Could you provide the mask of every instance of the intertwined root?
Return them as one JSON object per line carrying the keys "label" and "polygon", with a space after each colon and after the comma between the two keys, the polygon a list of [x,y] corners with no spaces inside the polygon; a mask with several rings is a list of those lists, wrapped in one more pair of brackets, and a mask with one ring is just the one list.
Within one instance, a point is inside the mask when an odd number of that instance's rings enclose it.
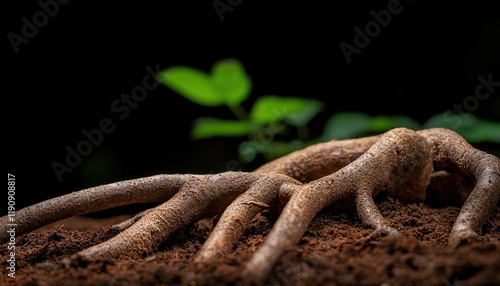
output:
{"label": "intertwined root", "polygon": [[[363,222],[374,229],[374,235],[382,234],[397,235],[397,230],[391,227],[381,214],[374,202],[373,197],[383,190],[390,196],[405,202],[424,201],[427,192],[437,192],[436,198],[460,198],[455,201],[463,205],[450,234],[449,245],[455,247],[478,236],[482,226],[498,203],[500,196],[500,159],[474,148],[455,132],[445,129],[429,129],[416,132],[403,128],[397,128],[380,135],[363,138],[321,143],[290,154],[267,164],[252,172],[228,172],[212,175],[160,175],[95,187],[59,197],[28,207],[17,212],[18,234],[29,232],[44,225],[73,216],[128,204],[158,202],[162,204],[114,227],[122,232],[107,241],[76,253],[72,258],[86,260],[107,257],[143,256],[154,252],[161,243],[181,229],[203,218],[219,215],[219,220],[195,259],[196,263],[206,263],[232,249],[243,235],[253,218],[264,209],[279,213],[279,217],[265,241],[246,265],[242,275],[262,282],[285,250],[296,245],[317,213],[328,205],[354,202],[358,213]],[[6,232],[1,232],[0,242],[6,242],[8,237]],[[461,185],[455,190],[457,178],[469,183]],[[8,217],[1,217],[0,221],[6,226]]]}
{"label": "intertwined root", "polygon": [[248,276],[260,280],[265,278],[281,254],[288,248],[298,243],[312,220],[323,208],[333,203],[350,198],[355,198],[358,213],[362,221],[376,230],[394,234],[398,234],[381,215],[373,200],[374,196],[385,187],[389,194],[407,201],[423,200],[432,174],[432,165],[431,150],[426,141],[415,132],[403,129],[399,129],[384,135],[369,149],[355,161],[334,173],[300,186],[283,186],[293,190],[288,192],[291,196],[275,225],[269,234],[266,240],[247,265],[245,271]]}
{"label": "intertwined root", "polygon": [[[418,132],[432,145],[434,165],[437,170],[447,171],[457,173],[475,183],[464,203],[451,231],[449,238],[449,245],[455,247],[479,236],[481,228],[484,223],[496,206],[500,198],[500,162],[499,158],[476,149],[469,144],[459,135],[451,130],[443,129],[430,129]],[[457,190],[447,190],[452,192]]]}

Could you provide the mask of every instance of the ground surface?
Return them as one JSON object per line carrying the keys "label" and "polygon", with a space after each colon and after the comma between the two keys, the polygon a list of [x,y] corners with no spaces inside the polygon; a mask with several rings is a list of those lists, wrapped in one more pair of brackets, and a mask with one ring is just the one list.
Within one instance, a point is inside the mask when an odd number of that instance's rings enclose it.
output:
{"label": "ground surface", "polygon": [[[421,204],[404,205],[391,199],[384,198],[376,200],[382,213],[404,236],[400,237],[385,237],[366,242],[360,240],[372,231],[362,225],[355,212],[343,212],[326,209],[317,216],[296,248],[285,253],[266,282],[266,285],[480,285],[500,285],[500,207],[491,217],[483,228],[482,241],[453,250],[446,248],[447,237],[460,208],[453,207],[436,208]],[[2,244],[0,254],[4,274],[0,279],[1,285],[128,285],[246,285],[239,277],[241,267],[263,240],[272,223],[263,215],[259,215],[232,254],[209,265],[197,267],[191,263],[193,257],[204,241],[212,227],[211,220],[204,220],[183,231],[163,244],[157,252],[141,260],[121,260],[111,259],[86,265],[71,265],[66,257],[84,248],[105,240],[115,234],[105,230],[111,224],[123,220],[125,216],[99,220],[83,217],[75,217],[40,229],[35,232],[17,237],[16,252],[17,264],[16,279],[9,278],[6,274],[7,246]]]}

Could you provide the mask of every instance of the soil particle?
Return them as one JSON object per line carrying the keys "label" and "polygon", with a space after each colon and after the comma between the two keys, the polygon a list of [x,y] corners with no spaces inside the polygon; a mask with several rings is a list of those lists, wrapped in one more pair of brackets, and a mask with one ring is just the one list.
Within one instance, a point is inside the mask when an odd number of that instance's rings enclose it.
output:
{"label": "soil particle", "polygon": [[[403,204],[398,201],[385,198],[376,202],[382,214],[402,235],[380,237],[370,240],[362,239],[373,231],[362,224],[355,212],[343,211],[327,208],[317,215],[297,246],[285,252],[266,281],[265,285],[474,285],[500,285],[500,207],[495,211],[483,228],[481,239],[453,250],[446,246],[449,232],[459,211],[457,207],[431,207],[424,204]],[[34,232],[17,237],[15,253],[16,261],[16,278],[7,277],[7,261],[10,252],[5,244],[1,246],[0,255],[3,272],[0,285],[17,285],[32,286],[61,285],[123,286],[142,285],[247,285],[239,276],[243,265],[264,240],[273,222],[259,214],[253,221],[250,228],[232,252],[212,263],[201,265],[192,263],[194,256],[204,242],[213,226],[213,219],[206,219],[196,223],[164,242],[154,254],[138,259],[108,259],[90,262],[69,261],[69,257],[80,250],[108,239],[117,234],[108,227],[130,216],[124,216],[102,219],[75,217],[42,228]]]}

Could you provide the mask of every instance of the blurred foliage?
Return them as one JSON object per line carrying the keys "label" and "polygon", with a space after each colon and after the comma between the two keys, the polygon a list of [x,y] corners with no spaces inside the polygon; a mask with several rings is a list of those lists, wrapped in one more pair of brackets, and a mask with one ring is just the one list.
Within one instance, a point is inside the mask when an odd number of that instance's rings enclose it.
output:
{"label": "blurred foliage", "polygon": [[[341,112],[334,114],[328,119],[320,136],[310,139],[307,124],[325,108],[321,101],[297,97],[285,97],[274,95],[262,95],[257,98],[249,112],[240,105],[249,98],[252,88],[252,81],[241,62],[232,58],[227,58],[213,64],[210,73],[187,66],[173,66],[158,73],[156,80],[196,104],[209,107],[226,106],[234,113],[236,119],[225,119],[209,117],[201,117],[194,121],[191,133],[192,139],[197,140],[216,136],[231,137],[247,137],[239,146],[240,160],[251,163],[259,153],[267,160],[271,160],[296,150],[301,149],[315,143],[334,139],[338,140],[362,137],[381,133],[397,127],[404,127],[414,130],[436,127],[445,127],[456,131],[471,143],[500,143],[500,123],[481,119],[469,113],[457,113],[445,112],[434,115],[422,124],[404,115],[371,115],[359,112]],[[297,138],[286,141],[279,139],[279,135],[289,134],[292,127],[296,130]]]}
{"label": "blurred foliage", "polygon": [[191,133],[192,139],[197,140],[216,136],[233,137],[246,137],[239,147],[240,159],[246,162],[252,161],[259,154],[263,154],[268,160],[304,145],[291,142],[277,142],[273,139],[278,135],[287,133],[291,127],[296,128],[298,134],[302,134],[301,142],[307,141],[306,134],[307,125],[313,117],[323,110],[324,104],[318,100],[295,97],[283,97],[275,95],[263,95],[257,98],[248,113],[241,105],[250,95],[252,87],[252,81],[241,63],[237,59],[228,58],[216,62],[212,67],[210,73],[187,66],[174,66],[161,71],[157,76],[158,81],[189,100],[199,105],[210,107],[219,106],[227,106],[235,115],[235,119],[200,117],[193,122]]}

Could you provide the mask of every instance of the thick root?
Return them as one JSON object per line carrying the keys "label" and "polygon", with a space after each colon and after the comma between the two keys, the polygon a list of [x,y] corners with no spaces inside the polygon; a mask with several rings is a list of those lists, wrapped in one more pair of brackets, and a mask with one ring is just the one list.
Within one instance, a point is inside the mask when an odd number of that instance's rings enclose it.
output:
{"label": "thick root", "polygon": [[[51,199],[39,203],[22,209],[16,212],[16,234],[20,235],[26,233],[30,232],[48,224],[64,219],[75,216],[126,205],[146,203],[164,202],[173,196],[184,183],[191,179],[191,175],[156,175],[149,177],[124,181],[90,188]],[[0,243],[6,242],[9,238],[7,233],[4,231],[0,233]],[[0,217],[0,224],[8,228],[8,216]]]}
{"label": "thick root", "polygon": [[432,161],[431,150],[427,142],[420,135],[410,130],[401,128],[392,130],[383,135],[371,148],[355,161],[334,173],[301,186],[297,186],[291,198],[263,244],[257,251],[247,265],[244,272],[246,276],[257,281],[262,281],[269,273],[278,259],[285,250],[296,245],[317,213],[327,206],[350,197],[355,197],[360,217],[364,223],[378,229],[391,229],[378,210],[372,198],[384,188],[395,197],[400,197],[406,200],[423,200],[432,174]]}
{"label": "thick root", "polygon": [[200,176],[193,176],[181,186],[177,193],[169,200],[142,215],[142,217],[119,234],[104,242],[74,254],[74,258],[86,260],[104,257],[140,257],[152,253],[166,239],[179,230],[207,216],[212,216],[226,208],[237,196],[243,192],[263,175],[247,173],[242,177],[242,173],[233,172],[221,173],[223,174]]}
{"label": "thick root", "polygon": [[243,235],[253,218],[264,209],[272,208],[277,211],[279,199],[279,193],[280,187],[284,184],[292,184],[300,185],[301,183],[286,176],[280,174],[275,176],[266,176],[255,182],[246,192],[241,195],[230,204],[223,213],[215,227],[198,253],[194,262],[206,262],[223,255],[234,247],[238,241]]}
{"label": "thick root", "polygon": [[[432,147],[434,164],[438,170],[451,170],[458,173],[467,178],[473,178],[475,185],[464,203],[458,216],[452,228],[449,238],[449,246],[456,247],[479,236],[481,228],[496,207],[500,198],[500,159],[492,155],[476,149],[467,142],[458,134],[451,130],[440,128],[424,130],[420,132]],[[455,196],[461,196],[460,193]]]}
{"label": "thick root", "polygon": [[[260,211],[267,209],[280,215],[265,241],[244,268],[243,276],[258,282],[264,280],[285,250],[296,245],[317,213],[329,205],[353,201],[361,221],[375,230],[367,239],[381,235],[398,235],[398,231],[390,226],[381,214],[372,198],[384,189],[389,196],[404,202],[424,201],[428,192],[431,199],[438,198],[462,207],[449,236],[449,247],[455,247],[472,240],[480,235],[481,228],[497,205],[500,198],[500,160],[496,157],[474,148],[459,135],[451,130],[441,128],[413,131],[403,128],[397,128],[383,134],[362,138],[320,143],[282,157],[264,165],[253,172],[229,172],[213,175],[159,175],[94,187],[45,201],[16,212],[16,233],[20,235],[65,218],[130,204],[158,202],[159,205],[113,227],[121,232],[109,240],[75,254],[72,259],[87,260],[106,257],[137,257],[153,253],[161,243],[181,229],[203,218],[217,215],[219,219],[212,232],[196,257],[194,262],[205,263],[230,251],[244,234],[251,221]],[[8,232],[0,232],[0,242],[4,243],[9,239]],[[0,222],[8,228],[9,216],[3,216]]]}

